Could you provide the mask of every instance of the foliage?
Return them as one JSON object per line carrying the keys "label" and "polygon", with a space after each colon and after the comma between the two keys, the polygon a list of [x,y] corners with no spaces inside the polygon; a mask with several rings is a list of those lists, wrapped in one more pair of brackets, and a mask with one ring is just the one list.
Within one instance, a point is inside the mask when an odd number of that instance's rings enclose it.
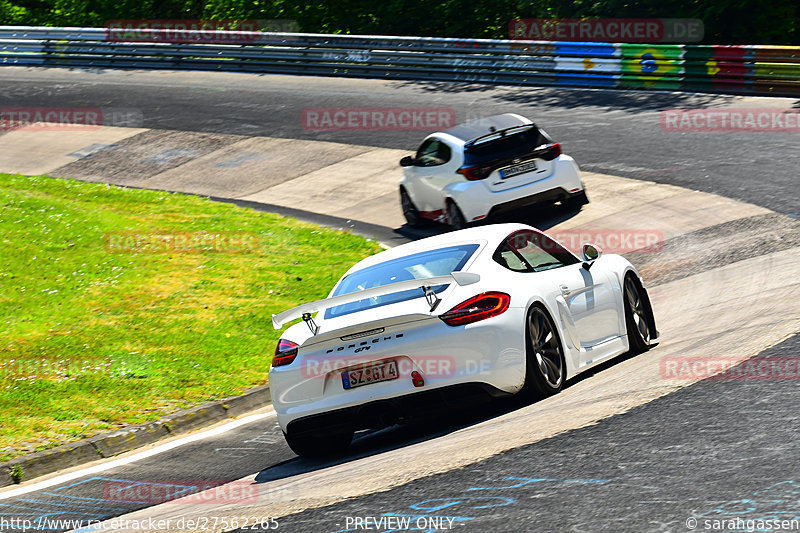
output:
{"label": "foliage", "polygon": [[698,18],[704,22],[706,30],[705,44],[800,44],[800,4],[795,0],[718,0],[707,2],[699,0],[386,0],[382,2],[363,0],[319,0],[308,2],[290,0],[0,0],[0,24],[99,26],[112,19],[295,19],[303,32],[491,38],[507,37],[508,22],[513,18],[546,17],[578,18],[589,17],[639,18]]}

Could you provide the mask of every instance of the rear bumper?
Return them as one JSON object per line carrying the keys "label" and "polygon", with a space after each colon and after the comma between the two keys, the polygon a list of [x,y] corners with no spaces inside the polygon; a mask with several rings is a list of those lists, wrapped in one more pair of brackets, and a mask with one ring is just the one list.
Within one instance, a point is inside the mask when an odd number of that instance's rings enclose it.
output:
{"label": "rear bumper", "polygon": [[[364,347],[346,345],[340,350],[333,351],[334,346],[326,344],[302,351],[291,365],[271,368],[270,379],[273,403],[281,428],[285,430],[296,420],[338,412],[334,418],[360,412],[364,406],[380,401],[394,402],[398,399],[429,392],[436,395],[439,390],[477,384],[509,393],[517,392],[523,385],[525,374],[525,338],[521,327],[524,323],[524,309],[512,307],[500,316],[463,326],[451,327],[437,318],[386,328],[379,339],[373,339],[367,351],[354,351]],[[344,390],[341,370],[388,359],[396,360],[399,378]],[[415,370],[425,379],[422,387],[415,386],[411,374]]]}
{"label": "rear bumper", "polygon": [[493,206],[487,216],[489,219],[500,214],[518,210],[538,204],[553,203],[570,199],[582,195],[583,189],[574,193],[570,193],[564,189],[559,188],[546,191]]}
{"label": "rear bumper", "polygon": [[322,436],[343,430],[354,431],[365,429],[373,429],[390,426],[399,421],[433,415],[489,402],[493,398],[509,396],[509,393],[484,383],[467,383],[407,394],[402,396],[374,401],[359,405],[295,419],[288,424],[286,431],[295,435],[313,435]]}
{"label": "rear bumper", "polygon": [[502,191],[492,191],[484,181],[462,182],[456,185],[448,192],[459,207],[468,222],[483,220],[494,214],[524,207],[534,204],[560,201],[580,193],[583,189],[579,168],[570,156],[562,155],[555,159],[552,173],[544,179]]}

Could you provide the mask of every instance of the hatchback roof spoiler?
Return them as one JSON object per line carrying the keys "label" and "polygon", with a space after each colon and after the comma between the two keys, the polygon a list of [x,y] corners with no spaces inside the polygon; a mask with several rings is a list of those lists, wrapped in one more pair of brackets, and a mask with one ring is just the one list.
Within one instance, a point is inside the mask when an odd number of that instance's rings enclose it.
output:
{"label": "hatchback roof spoiler", "polygon": [[521,129],[525,128],[528,129],[537,127],[534,123],[529,123],[527,124],[520,124],[509,127],[502,129],[497,129],[495,130],[470,140],[465,143],[465,148],[469,148],[475,145],[477,142],[489,137],[496,136],[503,137],[507,134],[513,130]]}
{"label": "hatchback roof spoiler", "polygon": [[315,335],[318,328],[312,323],[311,314],[327,308],[354,302],[373,297],[414,289],[422,289],[433,311],[438,304],[438,300],[433,293],[431,288],[438,285],[449,284],[454,282],[461,286],[473,284],[480,280],[480,274],[465,272],[452,272],[451,274],[427,278],[408,280],[362,290],[304,304],[271,316],[274,329],[279,329],[285,324],[298,318],[304,318]]}

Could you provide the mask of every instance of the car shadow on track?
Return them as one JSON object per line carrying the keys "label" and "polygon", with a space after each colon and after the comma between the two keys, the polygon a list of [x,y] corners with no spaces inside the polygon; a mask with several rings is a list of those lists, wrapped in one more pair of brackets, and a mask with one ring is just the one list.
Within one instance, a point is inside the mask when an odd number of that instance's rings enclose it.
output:
{"label": "car shadow on track", "polygon": [[256,476],[255,481],[261,483],[282,479],[342,464],[430,440],[502,415],[521,407],[520,402],[515,398],[503,398],[481,406],[471,411],[447,411],[437,416],[377,430],[371,430],[357,433],[345,455],[323,459],[296,458],[273,465],[263,470]]}
{"label": "car shadow on track", "polygon": [[[559,204],[539,206],[525,210],[520,210],[493,217],[491,221],[483,224],[510,223],[523,223],[534,227],[540,230],[545,231],[577,215],[580,211],[573,208],[568,208]],[[411,227],[406,224],[394,230],[395,233],[409,240],[416,240],[449,232],[450,228],[446,224],[430,222],[418,228]]]}
{"label": "car shadow on track", "polygon": [[[495,399],[489,403],[481,405],[471,410],[450,410],[441,412],[436,416],[386,428],[357,433],[345,455],[324,459],[309,459],[297,457],[269,466],[258,473],[255,479],[255,483],[264,483],[308,473],[423,442],[435,439],[465,428],[508,414],[531,405],[521,394],[513,397]],[[622,354],[566,381],[565,390],[611,367],[635,356],[631,354]]]}

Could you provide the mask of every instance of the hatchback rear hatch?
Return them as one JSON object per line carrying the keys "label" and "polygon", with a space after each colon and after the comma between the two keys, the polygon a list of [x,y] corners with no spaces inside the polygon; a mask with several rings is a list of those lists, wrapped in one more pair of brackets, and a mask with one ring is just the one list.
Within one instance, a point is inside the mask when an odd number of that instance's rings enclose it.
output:
{"label": "hatchback rear hatch", "polygon": [[560,145],[553,142],[548,135],[534,124],[525,124],[490,133],[465,143],[464,163],[458,172],[470,180],[486,180],[487,187],[493,191],[501,191],[535,182],[549,177],[553,171],[553,160],[561,154]]}

